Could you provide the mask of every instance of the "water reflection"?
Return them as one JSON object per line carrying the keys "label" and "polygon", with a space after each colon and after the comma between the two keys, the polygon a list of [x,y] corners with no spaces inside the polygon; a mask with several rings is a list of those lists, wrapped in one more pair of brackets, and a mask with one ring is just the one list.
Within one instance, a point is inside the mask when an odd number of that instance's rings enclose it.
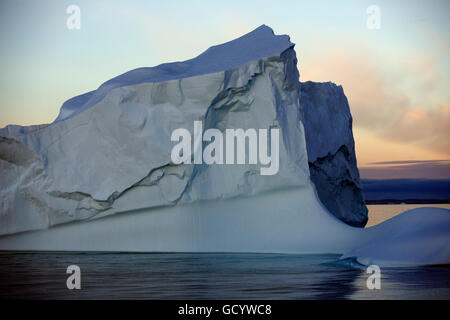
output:
{"label": "water reflection", "polygon": [[[87,299],[372,299],[449,298],[450,278],[450,269],[441,267],[394,269],[382,270],[382,290],[367,290],[366,285],[367,275],[364,267],[348,262],[336,262],[339,255],[293,255],[271,254],[111,254],[37,253],[1,253],[0,258],[0,298],[74,299],[82,298]],[[72,264],[80,265],[82,290],[67,290],[66,285],[66,267]]]}

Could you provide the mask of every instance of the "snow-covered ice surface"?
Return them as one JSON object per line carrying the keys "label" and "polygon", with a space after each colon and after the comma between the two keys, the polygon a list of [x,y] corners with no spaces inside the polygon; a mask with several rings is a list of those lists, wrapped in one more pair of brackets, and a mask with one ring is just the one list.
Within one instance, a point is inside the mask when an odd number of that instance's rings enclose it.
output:
{"label": "snow-covered ice surface", "polygon": [[[268,26],[261,26],[243,37],[209,49],[193,60],[133,70],[106,82],[96,90],[69,100],[62,107],[58,117],[53,124],[29,127],[9,126],[0,130],[0,199],[0,250],[142,251],[342,253],[363,263],[374,261],[387,265],[449,263],[450,217],[448,210],[417,215],[413,211],[404,214],[404,218],[369,229],[354,228],[340,221],[328,211],[354,225],[364,225],[365,207],[361,200],[349,109],[341,89],[329,84],[299,84],[296,55],[288,36],[276,36]],[[171,132],[179,127],[192,131],[195,120],[203,121],[203,129],[280,129],[280,168],[277,175],[260,176],[260,165],[212,165],[188,164],[174,165],[171,161]],[[419,252],[412,248],[407,255],[408,238],[416,249],[418,241],[424,243]],[[397,236],[402,227],[414,231]],[[334,105],[333,95],[342,100]],[[318,170],[311,169],[313,184],[310,178],[311,163]],[[313,133],[305,138],[305,131]],[[302,106],[304,96],[307,107]],[[383,251],[385,245],[392,249]],[[337,198],[331,199],[338,190]]]}
{"label": "snow-covered ice surface", "polygon": [[128,72],[114,78],[104,83],[96,90],[73,98],[64,103],[61,109],[58,118],[54,121],[60,121],[68,118],[94,105],[104,98],[112,89],[127,86],[144,83],[152,83],[163,82],[214,73],[218,73],[241,66],[251,61],[257,61],[264,58],[278,55],[287,49],[295,46],[290,41],[288,35],[274,36],[272,29],[264,25],[251,32],[235,40],[216,46],[211,47],[203,53],[197,57],[183,62],[167,63],[159,65],[155,67],[139,68]]}

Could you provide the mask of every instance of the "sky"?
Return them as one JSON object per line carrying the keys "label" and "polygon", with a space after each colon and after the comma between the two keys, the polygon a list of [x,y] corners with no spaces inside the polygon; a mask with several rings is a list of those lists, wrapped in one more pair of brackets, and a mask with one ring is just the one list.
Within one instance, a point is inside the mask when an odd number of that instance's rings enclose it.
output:
{"label": "sky", "polygon": [[[330,81],[343,86],[351,108],[358,163],[362,178],[427,178],[431,177],[450,178],[450,53],[450,1],[363,0],[273,1],[178,1],[98,0],[94,1],[28,0],[1,0],[0,5],[0,71],[0,128],[10,124],[30,125],[52,122],[57,116],[62,103],[72,97],[95,89],[108,79],[135,68],[155,66],[161,63],[186,60],[196,56],[211,46],[232,40],[264,24],[270,26],[276,34],[288,34],[295,45],[301,81]],[[70,15],[65,12],[70,4],[80,7],[80,29],[68,29],[66,23]],[[376,5],[380,10],[379,29],[368,29],[367,22],[371,15],[366,12],[369,5]]]}

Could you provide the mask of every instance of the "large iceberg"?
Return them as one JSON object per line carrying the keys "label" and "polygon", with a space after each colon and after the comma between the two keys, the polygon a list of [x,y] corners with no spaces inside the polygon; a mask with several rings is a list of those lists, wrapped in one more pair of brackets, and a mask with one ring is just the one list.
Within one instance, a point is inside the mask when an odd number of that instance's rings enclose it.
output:
{"label": "large iceberg", "polygon": [[[378,256],[380,251],[362,250],[395,231],[392,226],[364,229],[349,226],[338,219],[355,226],[363,226],[368,218],[362,197],[351,129],[351,115],[343,91],[332,84],[299,83],[296,54],[288,36],[276,36],[268,26],[263,26],[231,42],[212,47],[196,58],[186,61],[133,70],[106,82],[96,90],[71,99],[63,104],[59,116],[52,124],[26,127],[8,126],[0,130],[0,201],[0,250],[152,251],[345,253],[363,257],[362,261],[370,261],[370,252],[374,252],[375,261],[415,264],[414,258],[392,260],[395,250],[387,256]],[[262,163],[224,164],[206,164],[199,162],[174,163],[170,155],[174,144],[171,139],[173,131],[183,127],[195,136],[194,123],[200,120],[203,130],[252,129],[279,130],[279,167],[275,175],[260,175]],[[427,247],[422,253],[427,259],[418,259],[418,264],[450,262],[449,231],[435,236],[432,231],[439,221],[440,230],[450,230],[450,214],[439,211],[430,221],[422,218],[418,235],[433,245],[433,254],[427,256]],[[409,219],[405,218],[399,228],[408,227]],[[189,157],[196,156],[195,142]],[[268,142],[277,138],[269,134]]]}
{"label": "large iceberg", "polygon": [[[71,99],[63,105],[56,121],[49,126],[31,127],[8,126],[0,131],[0,135],[17,141],[37,159],[32,163],[43,170],[29,179],[44,179],[47,183],[45,188],[28,183],[24,186],[19,182],[23,180],[18,170],[14,171],[16,184],[8,183],[8,188],[2,188],[5,222],[1,225],[0,234],[7,234],[39,228],[47,221],[50,226],[65,222],[140,209],[187,203],[203,200],[225,199],[240,196],[250,196],[266,191],[294,187],[309,187],[309,173],[303,129],[300,119],[297,61],[292,44],[287,36],[275,36],[270,28],[263,26],[240,38],[225,44],[211,48],[197,58],[179,63],[164,64],[153,68],[136,69],[108,81],[93,92]],[[193,133],[193,122],[203,121],[203,129],[216,128],[222,131],[228,128],[281,129],[279,157],[281,161],[278,173],[272,176],[259,175],[260,166],[255,164],[231,165],[172,164],[171,155],[171,133],[178,128],[185,128]],[[21,223],[9,223],[19,214],[23,215],[28,211],[40,211],[44,221],[39,222],[27,219]],[[17,204],[27,202],[27,207],[17,211]],[[2,170],[12,180],[12,170]],[[27,194],[17,202],[18,193]]]}

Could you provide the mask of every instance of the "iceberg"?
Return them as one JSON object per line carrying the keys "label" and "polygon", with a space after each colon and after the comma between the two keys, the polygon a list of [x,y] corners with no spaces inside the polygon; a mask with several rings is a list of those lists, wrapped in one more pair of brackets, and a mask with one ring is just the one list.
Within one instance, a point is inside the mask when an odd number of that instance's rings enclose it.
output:
{"label": "iceberg", "polygon": [[[405,218],[362,230],[367,220],[367,211],[361,191],[351,128],[351,114],[342,88],[330,83],[300,83],[296,54],[288,36],[275,35],[271,28],[264,25],[237,39],[211,48],[194,59],[133,70],[104,83],[96,90],[71,99],[64,103],[56,120],[51,124],[25,127],[8,126],[0,130],[0,201],[0,250],[117,251],[148,252],[272,252],[295,253],[338,253],[367,262],[378,262],[388,265],[449,263],[450,216],[445,209],[430,215],[406,213]],[[213,129],[223,133],[230,129],[279,131],[278,170],[275,175],[260,175],[263,163],[209,164],[195,161],[198,146],[203,146],[201,137],[184,157],[192,157],[193,161],[179,163],[172,160],[172,133],[182,127],[195,137],[193,124],[201,122],[203,133]],[[405,256],[404,249],[410,237],[425,243],[420,255]],[[418,230],[399,239],[394,234],[403,227]],[[377,244],[388,239],[392,248],[386,256]],[[268,141],[277,137],[268,134]]]}
{"label": "iceberg", "polygon": [[408,210],[402,213],[373,227],[367,228],[359,239],[358,243],[343,253],[342,259],[351,258],[355,258],[360,264],[367,265],[375,264],[381,266],[406,267],[420,265],[431,265],[448,264],[450,255],[450,251],[449,232],[450,234],[449,213],[450,210],[441,208],[425,207]]}
{"label": "iceberg", "polygon": [[319,198],[329,211],[341,220],[352,226],[364,227],[368,219],[368,211],[364,200],[355,152],[355,145],[352,130],[352,118],[348,102],[341,86],[337,86],[331,82],[325,83],[318,83],[309,81],[300,84],[301,92],[300,102],[304,115],[305,136],[311,180],[316,187]]}

